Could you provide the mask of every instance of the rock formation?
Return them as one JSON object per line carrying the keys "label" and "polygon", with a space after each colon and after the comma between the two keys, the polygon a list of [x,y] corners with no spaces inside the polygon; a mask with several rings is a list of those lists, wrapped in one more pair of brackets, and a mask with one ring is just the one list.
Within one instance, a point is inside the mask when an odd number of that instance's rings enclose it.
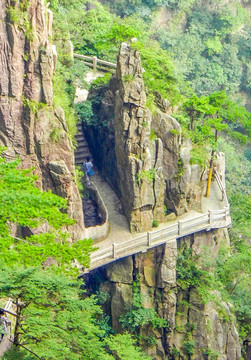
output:
{"label": "rock formation", "polygon": [[181,129],[179,124],[171,115],[171,107],[169,102],[161,98],[160,94],[155,93],[156,104],[159,108],[153,115],[146,106],[146,92],[145,92],[139,51],[126,44],[122,43],[118,56],[116,77],[111,78],[110,84],[98,89],[93,88],[90,93],[90,99],[94,100],[95,121],[90,125],[85,123],[85,129],[95,161],[108,181],[116,191],[121,200],[124,212],[129,222],[131,231],[138,232],[151,229],[153,220],[166,221],[164,209],[179,216],[190,209],[200,210],[200,203],[204,183],[201,179],[202,169],[199,165],[190,165],[190,152],[192,146],[189,140],[181,139]]}
{"label": "rock formation", "polygon": [[[74,160],[71,141],[68,134],[68,130],[63,110],[59,107],[55,109],[53,105],[53,96],[52,77],[56,62],[55,48],[47,39],[51,37],[52,21],[52,12],[46,9],[43,0],[24,2],[22,10],[18,2],[13,3],[7,0],[2,0],[0,11],[0,91],[1,95],[0,106],[0,146],[7,146],[6,156],[11,159],[21,157],[23,168],[34,167],[41,181],[40,185],[44,190],[51,189],[57,194],[68,200],[68,215],[76,220],[76,225],[72,226],[70,230],[74,239],[84,235],[82,207],[81,200],[76,185],[74,169]],[[28,20],[32,27],[25,27],[22,18]],[[13,17],[17,14],[18,18]]]}
{"label": "rock formation", "polygon": [[133,281],[138,280],[144,308],[155,308],[160,317],[166,320],[169,325],[165,328],[155,328],[149,325],[141,326],[139,334],[143,340],[155,337],[155,344],[144,344],[146,352],[156,360],[170,359],[188,360],[214,359],[229,360],[241,360],[239,339],[231,311],[231,305],[224,302],[218,292],[214,291],[215,301],[211,300],[204,303],[196,288],[192,286],[185,289],[180,285],[176,267],[178,252],[182,252],[184,248],[192,249],[197,256],[202,253],[202,244],[210,249],[212,258],[216,256],[221,242],[228,242],[227,231],[221,230],[209,232],[203,232],[188,236],[180,239],[152,249],[145,254],[139,254],[122,259],[91,272],[87,279],[86,285],[90,291],[105,295],[106,300],[103,305],[104,310],[111,318],[111,325],[114,330],[120,332],[124,331],[121,321],[121,317],[132,308],[133,298]]}

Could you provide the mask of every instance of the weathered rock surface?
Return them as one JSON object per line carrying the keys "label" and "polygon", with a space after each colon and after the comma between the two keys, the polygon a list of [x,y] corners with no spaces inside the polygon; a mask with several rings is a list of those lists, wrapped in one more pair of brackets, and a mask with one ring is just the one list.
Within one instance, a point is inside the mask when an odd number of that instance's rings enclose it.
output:
{"label": "weathered rock surface", "polygon": [[[2,0],[0,10],[0,92],[1,96],[0,103],[0,145],[8,146],[7,156],[14,159],[17,155],[21,158],[23,167],[33,167],[41,180],[41,187],[46,190],[50,189],[59,195],[65,197],[68,201],[68,214],[77,221],[70,229],[73,239],[84,235],[82,206],[81,201],[76,185],[74,169],[74,161],[71,142],[67,133],[67,127],[62,109],[53,109],[53,100],[52,75],[55,68],[56,53],[54,48],[47,39],[51,36],[52,20],[52,12],[45,9],[43,0],[32,0],[27,10],[27,15],[32,27],[32,37],[28,36],[21,24],[12,24],[6,11],[10,3],[6,0]],[[17,3],[13,6],[18,7]]]}
{"label": "weathered rock surface", "polygon": [[[105,292],[107,299],[102,307],[111,318],[111,324],[116,331],[123,331],[120,320],[120,316],[125,314],[132,306],[133,293],[132,288],[132,282],[138,280],[144,308],[153,308],[158,312],[159,316],[168,322],[168,328],[154,328],[150,325],[140,326],[140,335],[146,339],[154,337],[156,341],[155,345],[147,344],[144,349],[155,359],[177,359],[175,353],[179,352],[179,360],[200,360],[208,358],[206,354],[208,352],[222,360],[240,360],[241,356],[238,335],[230,309],[230,305],[225,303],[218,292],[214,291],[214,295],[219,300],[215,302],[211,301],[204,304],[196,289],[192,287],[183,290],[176,278],[177,245],[175,241],[152,249],[145,253],[119,260],[92,272],[88,275],[87,286],[93,291]],[[202,232],[179,239],[177,243],[179,251],[186,247],[191,248],[199,255],[202,251],[202,242],[210,251],[211,257],[216,257],[221,242],[228,242],[227,233],[223,230]],[[186,345],[188,341],[194,344],[194,354],[189,355],[186,349]]]}
{"label": "weathered rock surface", "polygon": [[201,179],[202,169],[199,165],[190,165],[190,152],[192,148],[189,141],[181,139],[181,129],[179,124],[171,115],[172,108],[168,100],[162,99],[159,93],[155,93],[156,104],[160,108],[153,115],[146,106],[146,94],[142,74],[142,70],[139,52],[123,42],[118,55],[117,68],[117,75],[111,79],[110,84],[98,89],[93,88],[90,92],[89,99],[94,99],[94,110],[96,117],[93,124],[85,124],[85,129],[89,144],[96,164],[101,169],[102,173],[117,193],[121,200],[124,212],[129,222],[131,231],[138,232],[151,229],[152,220],[169,221],[164,212],[164,205],[169,213],[179,215],[191,209],[199,210],[202,191],[204,183]]}
{"label": "weathered rock surface", "polygon": [[[147,230],[151,228],[152,221],[154,216],[159,220],[163,213],[164,182],[161,169],[163,154],[163,148],[161,140],[150,142],[150,134],[151,116],[150,112],[146,107],[146,96],[142,74],[142,70],[139,51],[132,48],[125,43],[122,43],[118,57],[117,68],[117,73],[118,89],[116,94],[114,130],[115,136],[115,149],[123,209],[129,221],[131,232],[137,232]],[[162,207],[161,213],[158,207]]]}

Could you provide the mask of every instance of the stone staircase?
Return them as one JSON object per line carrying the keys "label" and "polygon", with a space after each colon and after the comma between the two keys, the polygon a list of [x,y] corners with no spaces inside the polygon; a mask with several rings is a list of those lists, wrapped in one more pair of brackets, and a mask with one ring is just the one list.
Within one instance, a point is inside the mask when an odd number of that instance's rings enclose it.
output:
{"label": "stone staircase", "polygon": [[77,130],[78,130],[75,136],[76,142],[77,142],[77,146],[75,152],[75,164],[77,165],[81,165],[84,161],[87,156],[88,156],[92,159],[88,144],[83,133],[82,127],[81,123],[78,123],[77,126]]}

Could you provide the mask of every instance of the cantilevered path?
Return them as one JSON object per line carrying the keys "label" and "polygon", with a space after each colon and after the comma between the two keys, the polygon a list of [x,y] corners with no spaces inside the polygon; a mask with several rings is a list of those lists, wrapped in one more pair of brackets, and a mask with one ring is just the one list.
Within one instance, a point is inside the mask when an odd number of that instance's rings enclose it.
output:
{"label": "cantilevered path", "polygon": [[114,207],[114,203],[118,200],[110,187],[104,191],[103,186],[97,179],[95,184],[101,193],[105,195],[104,201],[109,213],[109,219],[111,226],[111,230],[106,239],[96,245],[100,248],[91,254],[91,262],[89,271],[124,257],[138,253],[145,252],[149,249],[162,244],[173,241],[181,237],[204,230],[208,231],[214,229],[229,227],[231,224],[231,219],[225,189],[217,172],[215,170],[215,181],[212,182],[209,199],[203,198],[202,203],[202,213],[191,211],[179,217],[175,220],[162,225],[156,230],[133,235],[129,231],[128,225],[124,224],[121,228],[118,225],[118,216],[123,217]]}

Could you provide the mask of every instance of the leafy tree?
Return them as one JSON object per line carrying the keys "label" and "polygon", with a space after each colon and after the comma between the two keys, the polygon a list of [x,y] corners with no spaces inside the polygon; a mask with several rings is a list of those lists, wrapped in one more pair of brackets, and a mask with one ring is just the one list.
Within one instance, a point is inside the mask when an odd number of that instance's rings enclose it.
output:
{"label": "leafy tree", "polygon": [[142,358],[146,360],[150,358],[143,355],[139,348],[134,348],[134,342],[128,334],[113,336],[109,338],[105,338],[105,331],[100,328],[99,321],[102,311],[93,297],[83,298],[83,292],[79,290],[80,282],[71,280],[64,275],[57,275],[35,268],[24,269],[20,268],[13,269],[1,267],[0,290],[0,295],[11,297],[16,307],[16,322],[14,332],[14,348],[4,358],[10,359],[21,354],[20,358],[33,360],[37,359],[46,360],[62,359],[69,360],[83,359],[88,360],[98,359],[103,360],[114,359],[129,360]]}
{"label": "leafy tree", "polygon": [[[88,266],[89,262],[89,254],[91,250],[92,240],[81,240],[72,244],[69,243],[69,236],[67,232],[60,230],[64,226],[70,225],[75,222],[66,215],[62,210],[66,208],[67,204],[66,200],[51,193],[51,191],[45,192],[36,186],[37,176],[33,174],[31,169],[19,169],[20,160],[10,161],[5,160],[2,152],[2,157],[0,157],[0,200],[1,204],[0,211],[0,244],[1,260],[10,266],[18,263],[26,265],[40,265],[48,260],[62,268],[68,268],[75,259],[84,266]],[[20,236],[13,235],[13,229],[19,229]],[[35,235],[28,229],[36,229]],[[43,231],[44,227],[47,227],[48,231]]]}
{"label": "leafy tree", "polygon": [[209,114],[213,113],[214,109],[209,103],[209,98],[205,96],[203,96],[199,98],[195,95],[194,95],[186,101],[183,105],[183,106],[185,110],[189,116],[190,120],[190,130],[195,130],[195,121],[202,117],[205,114]]}

